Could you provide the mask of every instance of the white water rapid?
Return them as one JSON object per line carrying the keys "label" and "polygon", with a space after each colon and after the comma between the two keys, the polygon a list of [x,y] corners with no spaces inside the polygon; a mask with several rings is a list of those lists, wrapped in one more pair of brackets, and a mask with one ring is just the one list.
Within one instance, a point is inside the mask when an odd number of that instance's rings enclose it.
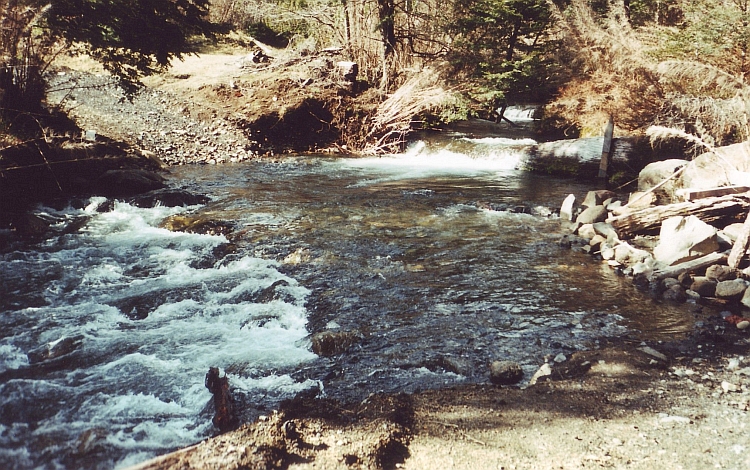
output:
{"label": "white water rapid", "polygon": [[[315,357],[305,348],[294,344],[307,335],[304,302],[308,291],[277,271],[275,262],[243,255],[214,266],[203,263],[218,246],[228,243],[225,237],[171,232],[156,225],[164,218],[181,210],[162,208],[142,209],[118,202],[112,212],[95,213],[96,201],[81,210],[68,209],[46,214],[61,220],[72,217],[91,217],[79,235],[62,236],[39,251],[11,253],[0,265],[2,277],[19,291],[41,289],[39,307],[4,305],[0,342],[0,373],[6,375],[0,384],[0,411],[15,423],[13,427],[0,424],[0,468],[71,468],[62,456],[101,450],[96,468],[116,467],[143,460],[155,452],[190,444],[210,435],[213,409],[203,378],[210,367],[244,364],[245,378],[230,374],[232,385],[257,396],[285,397],[318,383],[295,383],[287,374],[265,374],[258,378],[246,378],[252,369],[271,370],[297,366]],[[27,352],[67,343],[73,344],[68,353],[31,364]],[[261,303],[253,299],[276,281],[286,281],[276,288],[279,299]],[[140,320],[139,307],[151,310]]]}

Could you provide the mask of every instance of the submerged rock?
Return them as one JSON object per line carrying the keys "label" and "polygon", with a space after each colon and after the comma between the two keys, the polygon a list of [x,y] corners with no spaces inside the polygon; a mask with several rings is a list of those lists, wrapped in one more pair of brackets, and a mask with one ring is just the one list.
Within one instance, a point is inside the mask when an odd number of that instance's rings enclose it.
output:
{"label": "submerged rock", "polygon": [[61,338],[46,344],[38,348],[32,350],[27,353],[30,365],[58,358],[71,353],[79,348],[82,344],[83,336],[79,334],[78,336]]}
{"label": "submerged rock", "polygon": [[311,336],[312,350],[317,355],[326,357],[340,354],[344,352],[354,345],[359,338],[358,332],[348,331],[337,332],[335,331],[322,331]]}
{"label": "submerged rock", "polygon": [[124,170],[110,170],[106,172],[97,179],[94,185],[96,192],[104,196],[113,197],[125,197],[160,189],[165,187],[164,178],[160,175],[151,171],[140,169],[126,169]]}

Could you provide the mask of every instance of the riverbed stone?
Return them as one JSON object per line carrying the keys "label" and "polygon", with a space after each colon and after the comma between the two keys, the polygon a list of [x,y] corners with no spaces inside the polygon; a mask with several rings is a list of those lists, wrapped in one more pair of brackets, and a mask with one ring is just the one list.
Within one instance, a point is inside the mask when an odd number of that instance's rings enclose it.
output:
{"label": "riverbed stone", "polygon": [[716,234],[718,230],[694,216],[683,217],[679,216],[669,218],[663,221],[661,226],[659,243],[654,250],[654,256],[656,260],[670,266],[691,260],[717,251],[719,247]]}
{"label": "riverbed stone", "polygon": [[716,294],[716,289],[718,282],[715,280],[709,279],[704,276],[698,276],[693,279],[692,283],[689,289],[697,293],[702,297],[714,297]]}
{"label": "riverbed stone", "polygon": [[732,301],[742,299],[747,287],[744,281],[740,279],[733,280],[718,282],[716,289],[716,297]]}
{"label": "riverbed stone", "polygon": [[681,303],[685,302],[687,300],[687,296],[683,287],[678,283],[676,283],[662,293],[662,298],[666,300]]}
{"label": "riverbed stone", "polygon": [[711,265],[706,270],[706,276],[707,278],[718,282],[735,279],[736,275],[735,271],[727,266],[723,265]]}
{"label": "riverbed stone", "polygon": [[343,353],[356,343],[359,336],[357,332],[351,331],[329,331],[316,332],[311,338],[312,351],[319,356],[329,357]]}
{"label": "riverbed stone", "polygon": [[606,241],[606,238],[598,234],[597,234],[590,240],[589,245],[597,251],[599,251],[602,243]]}
{"label": "riverbed stone", "polygon": [[[604,241],[600,246],[600,253],[603,260],[610,260],[614,261],[615,255],[615,249],[614,244],[609,241]],[[615,261],[618,265],[621,263]]]}
{"label": "riverbed stone", "polygon": [[617,232],[611,224],[604,222],[598,222],[593,224],[593,227],[596,233],[601,235],[607,239],[611,241],[612,240],[617,240],[618,238]]}
{"label": "riverbed stone", "polygon": [[565,199],[562,204],[560,211],[560,217],[562,221],[572,222],[575,208],[575,195],[569,194]]}
{"label": "riverbed stone", "polygon": [[125,197],[160,189],[165,188],[165,179],[160,175],[151,171],[140,169],[124,169],[120,170],[110,170],[101,175],[95,182],[94,186],[97,193],[109,197]]}
{"label": "riverbed stone", "polygon": [[648,251],[635,248],[627,243],[620,243],[615,249],[615,260],[624,265],[629,266],[645,261],[651,257],[651,255]]}
{"label": "riverbed stone", "polygon": [[608,213],[607,209],[604,206],[598,205],[597,206],[593,206],[586,209],[577,217],[576,222],[583,224],[593,224],[597,222],[603,222],[607,219]]}
{"label": "riverbed stone", "polygon": [[750,289],[746,289],[743,295],[740,302],[745,306],[749,308],[750,308]]}
{"label": "riverbed stone", "polygon": [[605,206],[604,202],[605,200],[614,198],[617,194],[612,191],[608,190],[593,190],[588,192],[584,200],[581,205],[584,207],[588,208],[600,205]]}
{"label": "riverbed stone", "polygon": [[490,380],[493,384],[502,385],[512,385],[520,382],[523,378],[523,371],[520,365],[513,361],[500,360],[496,361],[493,361],[490,366]]}
{"label": "riverbed stone", "polygon": [[587,240],[591,240],[597,235],[595,230],[592,224],[584,224],[579,227],[577,232],[579,236]]}

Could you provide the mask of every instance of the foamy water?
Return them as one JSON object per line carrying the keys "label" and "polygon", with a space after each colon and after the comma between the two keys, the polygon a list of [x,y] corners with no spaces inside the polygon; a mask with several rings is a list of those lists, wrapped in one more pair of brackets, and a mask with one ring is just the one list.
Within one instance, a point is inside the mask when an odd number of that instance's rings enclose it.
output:
{"label": "foamy water", "polygon": [[466,137],[459,139],[467,145],[456,145],[455,148],[442,146],[434,148],[424,141],[418,141],[410,145],[404,153],[367,158],[349,159],[340,161],[346,168],[354,168],[377,173],[377,178],[364,180],[358,184],[365,185],[394,180],[409,179],[446,175],[462,175],[473,176],[485,174],[495,177],[520,168],[525,158],[524,149],[537,143],[532,139],[514,139],[497,137],[475,138]]}
{"label": "foamy water", "polygon": [[[212,266],[213,250],[228,241],[222,236],[175,233],[158,227],[159,221],[184,209],[142,209],[118,202],[112,212],[96,214],[95,203],[80,211],[48,211],[47,215],[61,219],[84,216],[92,217],[79,234],[62,237],[33,252],[9,253],[0,265],[3,274],[25,272],[31,280],[38,271],[52,272],[51,277],[16,288],[42,290],[47,305],[3,312],[0,345],[0,372],[7,374],[0,387],[0,407],[5,417],[0,433],[0,468],[66,468],[65,454],[101,453],[96,468],[136,462],[162,451],[196,442],[213,433],[211,396],[203,382],[209,367],[241,367],[246,371],[258,370],[257,377],[230,375],[231,385],[252,395],[286,397],[319,384],[309,381],[297,383],[288,376],[261,372],[297,366],[315,357],[306,347],[295,345],[307,335],[304,302],[309,291],[278,271],[276,262],[240,255]],[[47,344],[62,343],[66,338],[79,344],[67,356],[30,365],[26,353]],[[278,281],[286,281],[274,289],[284,300],[253,301],[259,292]]]}

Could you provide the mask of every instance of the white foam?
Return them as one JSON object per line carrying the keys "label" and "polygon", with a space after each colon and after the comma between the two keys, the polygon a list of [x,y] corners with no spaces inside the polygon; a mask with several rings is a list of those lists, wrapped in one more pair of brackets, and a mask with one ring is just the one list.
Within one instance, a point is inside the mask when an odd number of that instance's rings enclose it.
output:
{"label": "white foam", "polygon": [[462,140],[478,144],[498,146],[527,146],[536,145],[537,141],[533,139],[528,138],[520,139],[516,139],[496,137],[472,138],[464,137]]}
{"label": "white foam", "polygon": [[[64,445],[73,444],[82,432],[98,427],[109,430],[106,443],[134,453],[117,464],[134,463],[150,456],[151,452],[190,444],[209,435],[212,424],[202,413],[212,397],[203,381],[210,367],[246,366],[258,370],[290,369],[316,357],[301,340],[307,336],[305,301],[309,291],[291,278],[278,272],[278,262],[246,256],[207,267],[197,261],[210,258],[215,247],[227,242],[226,237],[172,232],[157,226],[164,217],[182,212],[185,208],[140,208],[117,202],[112,212],[99,214],[94,210],[100,201],[93,201],[84,211],[91,218],[77,237],[63,237],[44,252],[27,256],[23,268],[32,271],[42,265],[56,274],[45,289],[49,305],[13,313],[36,319],[35,327],[3,340],[15,343],[0,345],[0,371],[29,365],[24,351],[62,337],[83,336],[77,355],[87,364],[52,379],[20,382],[18,387],[32,387],[34,396],[56,396],[66,405],[54,416],[40,420],[32,434],[42,442],[52,436]],[[232,385],[262,396],[284,397],[318,385],[310,380],[298,383],[286,374],[249,379],[231,376]],[[129,307],[134,298],[147,315],[141,320],[132,319],[116,306]],[[280,299],[258,304],[257,295],[277,281],[286,281],[273,288]],[[28,389],[19,389],[19,393],[33,393]],[[257,220],[269,221],[262,213]],[[12,461],[19,462],[23,458],[14,456]],[[23,341],[24,348],[14,344]]]}
{"label": "white foam", "polygon": [[28,365],[29,361],[27,355],[19,348],[13,345],[7,344],[0,344],[0,372],[3,372],[7,370],[16,369]]}
{"label": "white foam", "polygon": [[446,175],[476,175],[501,173],[501,175],[518,168],[525,157],[522,149],[536,142],[530,139],[519,140],[496,138],[489,139],[466,139],[466,142],[475,144],[476,148],[457,150],[446,148],[431,149],[424,141],[419,141],[411,145],[404,153],[384,156],[337,160],[337,164],[369,173],[370,177],[359,184],[365,185],[388,181]]}

